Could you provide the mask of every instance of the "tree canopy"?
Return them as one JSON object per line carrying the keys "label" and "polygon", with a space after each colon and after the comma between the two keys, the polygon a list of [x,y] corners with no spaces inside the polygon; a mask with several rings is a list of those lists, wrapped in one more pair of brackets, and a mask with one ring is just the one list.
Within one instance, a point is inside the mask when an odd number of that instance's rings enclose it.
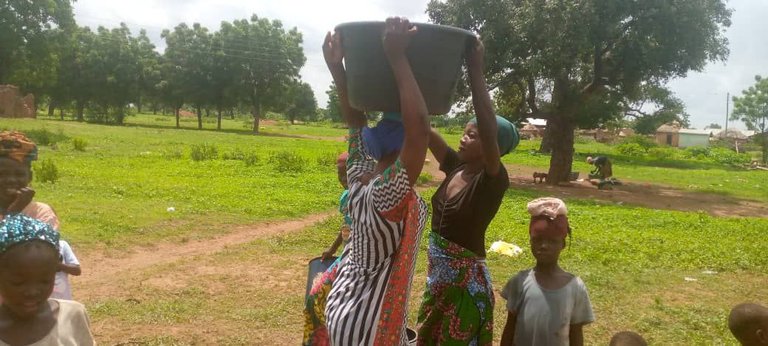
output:
{"label": "tree canopy", "polygon": [[733,96],[734,108],[730,119],[743,121],[750,130],[756,131],[761,134],[762,152],[762,159],[763,163],[768,163],[768,137],[766,134],[768,118],[768,79],[759,75],[755,77],[755,84],[743,91],[741,96]]}
{"label": "tree canopy", "polygon": [[427,11],[433,22],[457,26],[478,32],[486,45],[486,62],[489,85],[514,96],[507,106],[520,112],[519,117],[547,118],[547,136],[552,142],[552,153],[549,172],[549,183],[566,181],[571,170],[573,157],[573,131],[577,125],[594,125],[625,115],[627,100],[638,100],[646,88],[663,86],[670,78],[683,77],[690,70],[701,71],[708,61],[726,59],[728,52],[724,29],[730,25],[731,12],[722,0],[597,0],[575,1],[523,0],[432,0]]}

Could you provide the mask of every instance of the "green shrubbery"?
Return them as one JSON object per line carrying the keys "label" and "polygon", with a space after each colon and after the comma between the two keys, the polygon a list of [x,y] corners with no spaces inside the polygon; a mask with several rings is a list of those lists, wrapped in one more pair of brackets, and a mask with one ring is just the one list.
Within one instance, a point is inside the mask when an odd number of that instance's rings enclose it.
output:
{"label": "green shrubbery", "polygon": [[41,182],[54,183],[58,181],[59,175],[59,171],[57,166],[52,160],[48,159],[44,159],[37,164],[33,166],[34,176],[33,174],[35,180]]}
{"label": "green shrubbery", "polygon": [[191,150],[190,157],[193,161],[197,161],[214,160],[218,158],[218,148],[214,144],[203,143],[199,144],[192,145]]}

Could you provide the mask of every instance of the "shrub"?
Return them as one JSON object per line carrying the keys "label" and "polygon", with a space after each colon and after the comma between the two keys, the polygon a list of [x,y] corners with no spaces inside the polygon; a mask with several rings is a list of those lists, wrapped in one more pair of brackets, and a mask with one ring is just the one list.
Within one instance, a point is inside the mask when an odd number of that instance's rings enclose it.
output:
{"label": "shrub", "polygon": [[751,155],[744,153],[736,153],[735,151],[725,148],[712,148],[709,153],[712,160],[721,164],[737,166],[748,164],[751,162]]}
{"label": "shrub", "polygon": [[215,145],[206,143],[196,144],[191,147],[191,151],[190,156],[193,161],[213,160],[218,158],[218,149]]}
{"label": "shrub", "polygon": [[692,158],[701,160],[705,160],[709,157],[710,153],[710,147],[694,146],[693,147],[689,147],[685,149],[685,156],[688,158]]}
{"label": "shrub", "polygon": [[59,176],[59,172],[57,167],[54,162],[49,159],[44,160],[40,161],[39,165],[34,166],[34,180],[41,182],[47,182],[54,183],[58,180]]}
{"label": "shrub", "polygon": [[632,143],[636,144],[640,146],[646,150],[654,147],[658,147],[657,143],[653,141],[653,139],[640,135],[635,135],[625,138],[622,142],[622,144],[628,144]]}
{"label": "shrub", "polygon": [[302,172],[306,164],[306,160],[299,155],[293,152],[285,151],[280,151],[282,152],[273,153],[269,159],[269,163],[272,164],[277,171],[283,173],[287,173]]}
{"label": "shrub", "polygon": [[86,140],[82,138],[73,138],[72,142],[74,150],[84,152],[88,144]]}
{"label": "shrub", "polygon": [[237,148],[232,151],[227,152],[223,153],[221,158],[224,160],[237,160],[241,161],[244,160],[246,154],[241,149]]}
{"label": "shrub", "polygon": [[253,166],[259,163],[259,158],[256,153],[252,152],[247,152],[249,153],[246,153],[243,159],[244,163],[248,166]]}
{"label": "shrub", "polygon": [[637,143],[624,143],[616,146],[616,151],[623,155],[635,157],[640,157],[645,155],[647,150],[646,148]]}
{"label": "shrub", "polygon": [[671,159],[677,154],[677,150],[673,148],[667,147],[654,147],[647,150],[649,151],[646,153],[652,158],[658,160],[666,160]]}
{"label": "shrub", "polygon": [[58,142],[68,139],[68,137],[61,132],[55,133],[44,128],[40,129],[37,129],[25,131],[23,133],[34,142],[38,145],[43,146],[48,146],[56,144]]}

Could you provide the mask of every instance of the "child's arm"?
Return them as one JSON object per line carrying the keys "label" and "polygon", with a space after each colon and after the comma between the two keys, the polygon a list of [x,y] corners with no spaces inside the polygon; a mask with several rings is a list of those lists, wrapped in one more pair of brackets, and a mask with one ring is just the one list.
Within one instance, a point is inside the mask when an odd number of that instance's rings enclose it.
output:
{"label": "child's arm", "polygon": [[583,346],[584,342],[583,341],[583,324],[571,324],[569,332],[569,344],[573,346]]}
{"label": "child's arm", "polygon": [[59,271],[65,272],[66,273],[70,275],[77,276],[81,275],[81,269],[80,265],[61,263],[60,263],[59,267]]}
{"label": "child's arm", "polygon": [[508,312],[507,321],[502,334],[500,346],[509,346],[514,345],[514,340],[516,321],[516,317],[517,317],[515,312]]}
{"label": "child's arm", "polygon": [[322,257],[323,261],[329,258],[335,254],[338,248],[343,240],[342,233],[341,229],[338,235],[334,242],[333,243],[329,248],[327,251],[323,252]]}

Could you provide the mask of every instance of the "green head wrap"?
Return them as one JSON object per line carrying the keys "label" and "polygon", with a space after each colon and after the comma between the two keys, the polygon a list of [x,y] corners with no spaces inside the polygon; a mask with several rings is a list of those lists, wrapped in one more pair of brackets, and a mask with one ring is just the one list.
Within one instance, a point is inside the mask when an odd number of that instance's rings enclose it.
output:
{"label": "green head wrap", "polygon": [[[500,155],[503,156],[515,149],[519,143],[520,137],[518,132],[514,124],[502,117],[497,115],[496,117],[497,129],[497,142],[499,147]],[[473,118],[469,123],[477,124],[477,118]]]}

